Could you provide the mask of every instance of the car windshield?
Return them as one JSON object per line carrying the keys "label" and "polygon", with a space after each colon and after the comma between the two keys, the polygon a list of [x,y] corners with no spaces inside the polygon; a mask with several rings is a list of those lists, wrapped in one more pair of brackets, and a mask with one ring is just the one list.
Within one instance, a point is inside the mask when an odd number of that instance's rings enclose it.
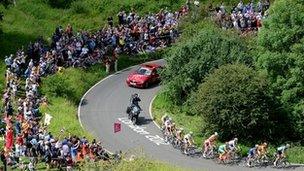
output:
{"label": "car windshield", "polygon": [[136,73],[142,75],[151,75],[151,70],[150,70],[146,68],[142,67],[138,69]]}

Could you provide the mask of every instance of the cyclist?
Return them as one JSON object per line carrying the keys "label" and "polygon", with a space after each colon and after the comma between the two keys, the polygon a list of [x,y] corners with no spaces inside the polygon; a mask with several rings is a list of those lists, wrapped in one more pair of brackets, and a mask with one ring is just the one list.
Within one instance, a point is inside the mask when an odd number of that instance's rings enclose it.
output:
{"label": "cyclist", "polygon": [[229,144],[227,141],[226,143],[219,146],[218,151],[220,155],[219,154],[219,158],[221,161],[225,160],[226,156],[229,152]]}
{"label": "cyclist", "polygon": [[164,126],[165,124],[165,134],[166,134],[170,135],[171,133],[172,120],[173,119],[169,118],[165,121]]}
{"label": "cyclist", "polygon": [[285,158],[286,156],[286,154],[285,153],[288,148],[290,148],[290,145],[288,144],[285,145],[277,148],[276,157],[275,161],[274,162],[274,166],[277,166],[277,162],[281,159]]}
{"label": "cyclist", "polygon": [[216,131],[214,134],[210,136],[207,140],[204,141],[204,148],[203,157],[207,157],[206,156],[207,153],[210,149],[211,151],[215,143],[218,138],[218,134]]}
{"label": "cyclist", "polygon": [[190,132],[184,136],[184,145],[185,143],[184,153],[187,154],[187,150],[188,148],[193,146],[194,142],[193,137],[192,139],[193,132]]}
{"label": "cyclist", "polygon": [[171,135],[175,135],[176,131],[176,126],[174,122],[173,122],[170,127],[170,131]]}
{"label": "cyclist", "polygon": [[229,146],[229,151],[234,152],[237,150],[237,146],[238,138],[234,138],[234,139],[228,142]]}
{"label": "cyclist", "polygon": [[249,148],[247,159],[247,166],[251,167],[251,164],[253,160],[257,157],[257,154],[258,150],[257,150],[259,146],[260,145],[256,144],[255,147],[254,147],[250,149]]}
{"label": "cyclist", "polygon": [[233,158],[234,155],[237,150],[237,146],[238,138],[234,138],[234,139],[228,142],[229,148],[229,153],[228,154],[232,156],[229,156]]}
{"label": "cyclist", "polygon": [[181,129],[177,129],[175,133],[176,140],[176,144],[178,144],[182,142],[183,134],[183,128],[179,128]]}
{"label": "cyclist", "polygon": [[162,123],[162,125],[164,125],[166,120],[169,119],[168,115],[166,114],[164,114],[161,119]]}
{"label": "cyclist", "polygon": [[259,160],[260,159],[264,159],[262,158],[266,157],[268,145],[265,141],[264,143],[260,144],[257,148],[257,152]]}

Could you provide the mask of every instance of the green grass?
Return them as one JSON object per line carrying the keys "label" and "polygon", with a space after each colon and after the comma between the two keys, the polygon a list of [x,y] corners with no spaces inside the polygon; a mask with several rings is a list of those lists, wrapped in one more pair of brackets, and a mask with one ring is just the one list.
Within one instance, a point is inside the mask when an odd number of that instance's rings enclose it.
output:
{"label": "green grass", "polygon": [[[160,125],[161,125],[161,117],[166,113],[171,117],[176,124],[178,129],[180,127],[184,128],[185,132],[189,132],[192,131],[194,135],[194,140],[197,146],[201,148],[202,142],[202,140],[205,140],[210,135],[204,135],[204,134],[200,128],[202,127],[203,121],[201,117],[199,116],[190,116],[183,112],[179,106],[173,105],[163,92],[160,92],[156,97],[153,103],[152,110],[153,115],[153,119]],[[288,150],[287,154],[288,156],[289,161],[293,163],[304,163],[304,147],[295,144],[291,144],[292,148]],[[242,155],[246,155],[248,151],[251,146],[253,147],[255,143],[249,144],[251,145],[245,144],[240,144],[240,146],[242,150]],[[271,154],[271,155],[275,152],[275,148],[274,146],[270,144],[269,150],[269,154]],[[224,142],[218,142],[218,144],[222,144]]]}

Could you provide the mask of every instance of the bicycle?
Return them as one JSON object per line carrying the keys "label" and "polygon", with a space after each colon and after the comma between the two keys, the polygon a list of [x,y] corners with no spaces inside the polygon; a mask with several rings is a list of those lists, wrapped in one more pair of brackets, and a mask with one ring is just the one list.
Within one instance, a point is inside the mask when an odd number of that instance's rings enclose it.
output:
{"label": "bicycle", "polygon": [[[213,159],[217,156],[218,157],[217,153],[216,146],[212,146],[212,147],[207,150],[209,151],[207,151],[205,156],[203,157],[206,159]],[[203,149],[202,151],[202,155],[204,153]]]}
{"label": "bicycle", "polygon": [[[277,162],[275,167],[275,165],[272,166],[275,168],[286,168],[290,166],[291,165],[287,158],[285,157],[287,156],[285,156],[281,157]],[[277,156],[277,154],[275,154],[274,157],[274,161],[272,162],[273,164]]]}
{"label": "bicycle", "polygon": [[217,163],[222,164],[233,164],[231,165],[239,163],[241,160],[241,153],[240,155],[241,150],[238,146],[236,149],[228,152],[223,156],[222,157],[220,160],[218,157]]}

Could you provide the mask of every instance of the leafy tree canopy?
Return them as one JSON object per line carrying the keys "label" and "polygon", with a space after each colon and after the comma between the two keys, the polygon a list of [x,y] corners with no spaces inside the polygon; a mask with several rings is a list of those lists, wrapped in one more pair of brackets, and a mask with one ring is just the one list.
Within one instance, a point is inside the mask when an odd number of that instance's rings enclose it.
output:
{"label": "leafy tree canopy", "polygon": [[[198,86],[206,75],[212,70],[224,64],[231,63],[236,61],[250,64],[253,59],[246,54],[247,48],[243,40],[234,34],[220,29],[209,23],[204,23],[204,26],[195,35],[191,35],[188,39],[184,37],[182,38],[184,41],[173,47],[167,55],[166,57],[167,65],[163,75],[165,79],[164,84],[167,84],[167,94],[175,103],[180,104],[186,101],[188,96],[191,92],[196,90]],[[194,25],[191,29],[197,29]]]}
{"label": "leafy tree canopy", "polygon": [[216,70],[205,78],[204,83],[201,84],[190,100],[192,104],[191,110],[194,113],[200,114],[203,118],[204,122],[203,126],[205,131],[208,133],[212,133],[216,131],[221,133],[221,137],[225,140],[230,138],[237,137],[243,140],[258,140],[271,139],[274,131],[274,123],[278,120],[278,115],[275,115],[273,109],[274,104],[269,94],[267,77],[242,64],[229,64],[222,66]]}

